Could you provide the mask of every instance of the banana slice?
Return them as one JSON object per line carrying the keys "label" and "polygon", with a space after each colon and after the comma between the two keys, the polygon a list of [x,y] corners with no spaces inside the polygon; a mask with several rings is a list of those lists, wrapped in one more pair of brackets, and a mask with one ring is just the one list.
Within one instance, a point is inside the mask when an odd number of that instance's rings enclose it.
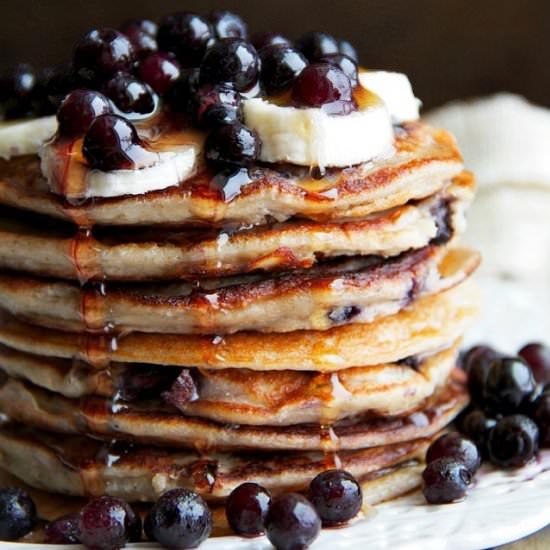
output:
{"label": "banana slice", "polygon": [[411,84],[407,76],[402,73],[383,71],[359,71],[359,84],[380,97],[385,104],[391,116],[394,123],[398,123],[418,119],[421,101],[414,96]]}
{"label": "banana slice", "polygon": [[23,120],[4,122],[0,123],[0,158],[8,160],[13,157],[33,154],[37,154],[39,147],[49,138],[55,133],[57,126],[56,116],[49,116],[30,120]]}
{"label": "banana slice", "polygon": [[371,160],[391,149],[393,140],[393,131],[391,118],[383,102],[376,98],[365,107],[348,115],[330,115],[319,108],[298,108],[290,106],[281,106],[260,98],[244,100],[244,112],[245,124],[257,132],[261,140],[260,160],[271,163],[284,162],[306,166],[333,167],[343,167]]}
{"label": "banana slice", "polygon": [[[77,187],[70,198],[115,197],[127,195],[137,195],[178,185],[182,181],[192,176],[197,168],[202,149],[202,143],[193,143],[176,147],[172,150],[157,153],[157,160],[152,165],[133,170],[124,169],[105,172],[98,170],[89,170],[83,164],[78,172],[73,172],[75,179],[84,178],[85,184],[82,191]],[[63,158],[57,158],[61,153],[54,147],[46,145],[40,151],[42,172],[47,179],[52,191],[67,194],[67,189],[62,189],[55,176],[59,169],[59,163],[65,162]]]}

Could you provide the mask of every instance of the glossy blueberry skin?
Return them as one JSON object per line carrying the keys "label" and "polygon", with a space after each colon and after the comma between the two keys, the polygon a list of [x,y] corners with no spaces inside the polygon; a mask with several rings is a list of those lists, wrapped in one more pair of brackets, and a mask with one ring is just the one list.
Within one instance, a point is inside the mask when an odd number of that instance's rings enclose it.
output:
{"label": "glossy blueberry skin", "polygon": [[163,51],[173,52],[183,67],[198,67],[205,53],[207,48],[214,38],[214,31],[209,21],[203,17],[191,12],[178,12],[164,17],[160,24],[157,36],[158,47]]}
{"label": "glossy blueberry skin", "polygon": [[296,42],[297,49],[301,51],[308,60],[313,63],[318,61],[323,57],[327,55],[340,53],[337,41],[329,34],[321,32],[311,32],[304,35],[298,40]]}
{"label": "glossy blueberry skin", "polygon": [[264,533],[264,522],[271,500],[271,496],[267,490],[258,484],[251,482],[247,482],[239,486],[232,491],[227,500],[225,508],[228,522],[233,531],[241,536],[250,537],[258,536]]}
{"label": "glossy blueberry skin", "polygon": [[304,496],[294,493],[288,493],[275,498],[272,502],[265,519],[265,528],[267,537],[277,550],[301,550],[308,547],[317,537],[321,529],[321,520],[313,505]]}
{"label": "glossy blueberry skin", "polygon": [[315,63],[305,68],[295,80],[293,88],[293,98],[301,105],[309,107],[322,107],[331,114],[348,114],[354,107],[352,92],[352,85],[348,77],[337,67],[328,63]]}
{"label": "glossy blueberry skin", "polygon": [[544,384],[550,382],[550,347],[541,343],[536,342],[525,345],[517,354],[524,359],[530,367],[537,382]]}
{"label": "glossy blueberry skin", "polygon": [[80,513],[73,513],[61,517],[49,523],[45,529],[45,542],[48,544],[79,544],[81,540],[79,521],[80,523]]}
{"label": "glossy blueberry skin", "polygon": [[207,50],[200,67],[200,84],[226,84],[238,91],[243,92],[251,88],[258,80],[260,72],[260,63],[258,54],[252,44],[242,39],[236,38],[228,38],[219,40]]}
{"label": "glossy blueberry skin", "polygon": [[484,391],[487,378],[492,362],[500,356],[493,348],[484,345],[480,345],[472,348],[465,353],[463,360],[463,365],[464,369],[468,375],[468,387],[473,401],[479,405],[483,405],[484,401]]}
{"label": "glossy blueberry skin", "polygon": [[440,458],[449,458],[457,462],[463,463],[474,476],[481,464],[481,458],[477,447],[475,443],[457,432],[450,432],[441,436],[432,443],[428,449],[426,457],[426,461],[428,464]]}
{"label": "glossy blueberry skin", "polygon": [[361,508],[363,500],[361,487],[352,475],[347,472],[340,470],[330,470],[318,474],[311,482],[309,489],[308,497],[316,509],[322,521],[323,526],[334,526],[346,523],[355,517]]}
{"label": "glossy blueberry skin", "polygon": [[428,464],[422,475],[424,483],[423,493],[427,501],[431,504],[444,504],[463,499],[472,480],[472,474],[468,468],[462,463],[456,461],[451,458],[438,458]]}
{"label": "glossy blueberry skin", "polygon": [[209,16],[209,20],[213,28],[215,34],[218,39],[229,38],[241,38],[246,39],[248,33],[247,26],[240,16],[226,10],[217,11],[211,12]]}
{"label": "glossy blueberry skin", "polygon": [[208,129],[212,129],[220,126],[224,124],[230,124],[242,120],[243,114],[243,109],[240,94],[231,88],[223,85],[202,85],[190,99],[190,113],[194,122],[199,128]]}
{"label": "glossy blueberry skin", "polygon": [[154,91],[160,95],[166,94],[180,77],[181,73],[181,68],[174,56],[165,52],[159,52],[142,59],[137,70],[137,74],[142,81],[147,83]]}
{"label": "glossy blueberry skin", "polygon": [[490,432],[487,444],[489,458],[494,465],[503,468],[518,468],[525,465],[535,456],[538,451],[539,441],[539,431],[537,425],[529,418],[523,415],[517,414],[501,418]]}
{"label": "glossy blueberry skin", "polygon": [[342,70],[350,80],[353,87],[357,86],[358,82],[358,67],[356,62],[350,57],[343,54],[337,53],[339,54],[333,54],[327,55],[321,58],[320,61],[332,64],[336,66]]}
{"label": "glossy blueberry skin", "polygon": [[59,107],[57,115],[59,136],[69,138],[75,138],[85,133],[95,119],[99,116],[112,112],[112,105],[108,98],[102,94],[96,91],[85,89],[78,89],[69,93],[65,98]]}
{"label": "glossy blueberry skin", "polygon": [[519,357],[501,357],[492,361],[488,372],[483,391],[483,400],[485,408],[496,413],[505,414],[512,414],[520,411],[528,402],[535,389],[535,382],[530,367]]}
{"label": "glossy blueberry skin", "polygon": [[110,98],[119,110],[126,114],[136,114],[141,115],[152,114],[155,110],[157,103],[157,99],[155,93],[149,85],[128,74],[118,73],[114,77],[107,81],[103,87],[103,91],[106,96]]}
{"label": "glossy blueberry skin", "polygon": [[121,31],[128,37],[132,44],[137,58],[141,59],[157,51],[158,49],[158,45],[156,39],[156,35],[158,31],[158,27],[155,22],[147,19],[135,19],[126,22],[121,28]]}
{"label": "glossy blueberry skin", "polygon": [[213,130],[206,139],[205,146],[205,153],[207,161],[211,164],[221,169],[228,167],[248,166],[252,164],[257,160],[260,149],[260,141],[256,132],[238,122],[236,123],[223,125]]}
{"label": "glossy blueberry skin", "polygon": [[179,77],[172,85],[165,95],[165,100],[170,106],[173,111],[180,113],[186,113],[190,110],[192,101],[199,87],[199,69],[191,69],[182,69]]}
{"label": "glossy blueberry skin", "polygon": [[542,447],[550,447],[550,391],[545,391],[538,397],[533,406],[531,412],[531,418],[537,425],[539,429],[539,442]]}
{"label": "glossy blueberry skin", "polygon": [[466,436],[470,438],[476,445],[482,457],[487,457],[487,444],[489,433],[496,424],[496,419],[489,417],[482,411],[478,409],[476,409],[466,413],[462,420],[462,430]]}
{"label": "glossy blueberry skin", "polygon": [[349,41],[345,40],[338,40],[338,47],[339,53],[345,55],[349,57],[357,63],[358,63],[359,57],[357,52],[353,45]]}
{"label": "glossy blueberry skin", "polygon": [[131,72],[135,58],[134,49],[128,37],[113,28],[102,28],[89,31],[77,45],[74,52],[73,65],[76,73],[83,79],[96,85],[103,82],[118,72]]}
{"label": "glossy blueberry skin", "polygon": [[126,502],[118,498],[107,496],[91,499],[81,510],[79,520],[80,541],[87,547],[96,550],[117,550],[124,547],[127,542],[141,540],[141,521],[139,517]]}
{"label": "glossy blueberry skin", "polygon": [[85,135],[83,143],[83,152],[84,156],[91,167],[105,171],[124,169],[133,169],[140,161],[149,157],[150,153],[143,148],[134,126],[126,119],[118,115],[106,114],[95,119]]}
{"label": "glossy blueberry skin", "polygon": [[34,503],[30,496],[22,489],[14,488],[6,488],[0,490],[0,540],[5,541],[14,541],[28,534],[33,528],[36,522],[36,508]]}
{"label": "glossy blueberry skin", "polygon": [[293,43],[288,39],[280,34],[272,32],[260,32],[254,34],[251,39],[251,42],[258,52],[265,47],[276,45],[283,45],[291,47]]}
{"label": "glossy blueberry skin", "polygon": [[145,532],[148,538],[156,541],[166,548],[172,548],[176,549],[197,547],[210,535],[212,528],[212,517],[207,505],[201,497],[192,491],[184,489],[173,489],[163,494],[153,506],[145,518],[144,525]]}
{"label": "glossy blueberry skin", "polygon": [[268,93],[275,93],[289,88],[295,80],[308,64],[306,58],[297,50],[289,46],[273,45],[262,48],[260,52],[260,56],[262,64],[261,75],[261,81],[263,85]]}

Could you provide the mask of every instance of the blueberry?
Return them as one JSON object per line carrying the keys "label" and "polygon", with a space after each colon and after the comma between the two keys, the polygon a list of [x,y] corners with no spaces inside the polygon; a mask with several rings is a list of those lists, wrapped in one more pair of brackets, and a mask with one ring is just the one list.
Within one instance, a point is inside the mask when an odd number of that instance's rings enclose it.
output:
{"label": "blueberry", "polygon": [[151,114],[155,111],[157,103],[156,95],[149,85],[128,74],[119,73],[105,83],[103,90],[106,96],[110,98],[119,110],[126,114],[135,114],[144,115]]}
{"label": "blueberry", "polygon": [[7,541],[11,541],[19,539],[29,533],[33,528],[36,522],[36,508],[34,503],[30,496],[23,490],[16,488],[6,488],[0,490],[0,540]]}
{"label": "blueberry", "polygon": [[331,54],[324,56],[319,60],[322,62],[329,63],[340,68],[349,79],[353,87],[357,86],[358,82],[358,68],[357,64],[353,59],[348,56],[338,53],[340,54]]}
{"label": "blueberry", "polygon": [[61,517],[49,523],[45,529],[45,542],[48,544],[78,544],[81,542],[80,527],[80,513],[72,513]]}
{"label": "blueberry", "polygon": [[422,475],[424,483],[423,493],[427,501],[431,504],[441,504],[450,503],[463,498],[472,480],[472,473],[462,462],[458,462],[451,458],[438,458],[428,464]]}
{"label": "blueberry", "polygon": [[316,62],[326,55],[339,53],[339,49],[337,41],[329,34],[321,32],[311,32],[304,35],[296,42],[296,46],[305,56],[310,62]]}
{"label": "blueberry", "polygon": [[35,110],[34,106],[34,102],[38,77],[33,68],[27,64],[19,64],[5,72],[0,79],[0,101],[4,118],[8,120],[21,118],[32,116]]}
{"label": "blueberry", "polygon": [[280,34],[272,32],[261,32],[253,35],[251,39],[251,42],[258,52],[263,48],[269,46],[276,45],[293,46],[290,40]]}
{"label": "blueberry", "polygon": [[349,79],[341,69],[328,63],[315,63],[305,68],[294,82],[293,97],[299,104],[310,107],[324,107],[326,111],[332,114],[346,114],[355,108],[352,95],[352,85]]}
{"label": "blueberry", "polygon": [[175,81],[166,94],[166,99],[173,111],[184,113],[190,109],[191,101],[199,86],[199,69],[183,69],[181,72],[180,77]]}
{"label": "blueberry", "polygon": [[148,19],[139,18],[135,19],[131,19],[125,22],[121,27],[121,31],[124,33],[131,29],[136,29],[149,35],[155,37],[158,31],[158,25],[153,21]]}
{"label": "blueberry", "polygon": [[81,81],[70,66],[59,66],[52,69],[45,83],[47,97],[51,104],[58,107],[67,94],[80,87]]}
{"label": "blueberry", "polygon": [[150,85],[153,90],[158,94],[163,95],[168,92],[180,76],[181,72],[180,66],[174,56],[165,52],[161,52],[150,55],[140,61],[138,69],[138,75],[140,79]]}
{"label": "blueberry", "polygon": [[535,380],[540,383],[545,383],[550,382],[550,347],[547,346],[541,343],[531,343],[526,345],[519,351],[518,355],[525,360],[532,370]]}
{"label": "blueberry", "polygon": [[314,478],[310,484],[308,497],[316,509],[322,521],[323,526],[333,526],[345,523],[355,517],[361,508],[362,504],[362,494],[361,487],[352,475],[347,472],[340,470],[330,470],[321,473]]}
{"label": "blueberry", "polygon": [[237,122],[243,118],[241,95],[231,88],[223,85],[202,85],[191,98],[190,103],[190,111],[195,123],[198,127],[206,129],[218,127],[223,124],[228,124]]}
{"label": "blueberry", "polygon": [[84,134],[88,129],[93,121],[100,115],[107,114],[112,112],[112,107],[110,101],[102,94],[92,90],[78,89],[69,93],[62,102],[57,112],[58,130],[60,136],[70,138],[74,138]]}
{"label": "blueberry", "polygon": [[535,382],[530,368],[521,358],[511,357],[503,357],[492,361],[487,376],[483,393],[484,403],[488,409],[501,414],[511,414],[519,411],[521,407],[527,403],[531,395],[535,389]]}
{"label": "blueberry", "polygon": [[499,354],[495,350],[488,346],[480,345],[472,348],[466,352],[463,358],[463,366],[468,375],[468,387],[473,400],[479,405],[483,405],[483,394],[489,370],[490,370],[492,361],[498,358]]}
{"label": "blueberry", "polygon": [[357,63],[359,58],[356,50],[352,44],[348,41],[344,40],[340,40],[338,43],[338,47],[339,53],[345,55],[349,57]]}
{"label": "blueberry", "polygon": [[158,50],[158,47],[156,39],[157,25],[153,21],[145,19],[130,20],[122,26],[121,30],[129,39],[133,46],[136,57],[140,59],[152,54]]}
{"label": "blueberry", "polygon": [[226,124],[219,127],[212,131],[207,138],[205,144],[205,153],[207,161],[216,166],[222,168],[230,166],[247,166],[253,164],[256,160],[259,154],[260,146],[260,141],[256,132],[237,122],[232,124]]}
{"label": "blueberry", "polygon": [[489,434],[491,430],[496,424],[496,420],[487,416],[483,411],[475,409],[467,413],[462,420],[462,430],[476,445],[482,457],[487,457],[487,443]]}
{"label": "blueberry", "polygon": [[73,59],[73,66],[78,75],[87,81],[97,84],[109,78],[118,72],[131,72],[135,56],[134,49],[129,39],[123,34],[113,28],[103,28],[90,31],[76,46]]}
{"label": "blueberry", "polygon": [[200,84],[226,84],[238,91],[243,92],[251,88],[258,81],[260,64],[258,55],[254,47],[247,41],[237,38],[226,38],[218,41],[208,49],[202,61],[200,69]]}
{"label": "blueberry", "polygon": [[204,18],[196,14],[188,12],[180,12],[163,17],[161,22],[157,36],[159,48],[164,51],[173,52],[182,66],[187,67],[195,67],[199,65],[203,57],[208,46],[214,38],[214,32],[209,22]]}
{"label": "blueberry", "polygon": [[321,528],[321,520],[313,505],[303,496],[293,493],[288,493],[274,499],[270,506],[265,519],[265,528],[267,537],[277,550],[301,550],[308,547],[317,537]]}
{"label": "blueberry", "polygon": [[262,48],[260,56],[262,62],[261,81],[267,91],[270,93],[281,91],[289,87],[308,64],[304,56],[297,50],[289,46],[273,45]]}
{"label": "blueberry", "polygon": [[184,489],[173,489],[163,494],[147,514],[144,524],[145,532],[149,539],[157,541],[166,548],[194,548],[201,544],[210,535],[212,528],[212,518],[208,506],[200,496],[192,491]]}
{"label": "blueberry", "polygon": [[540,445],[544,447],[550,447],[550,392],[547,391],[542,393],[535,402],[532,408],[531,415],[532,420],[536,423],[539,429],[539,435]]}
{"label": "blueberry", "polygon": [[247,38],[247,27],[243,20],[237,15],[229,11],[224,10],[222,11],[215,11],[210,14],[209,18],[215,34],[218,39],[229,38]]}
{"label": "blueberry", "polygon": [[79,524],[80,537],[82,544],[95,550],[117,550],[124,547],[128,541],[139,541],[141,537],[141,521],[139,517],[132,509],[129,504],[118,498],[107,496],[103,496],[93,499],[84,506],[80,513]]}
{"label": "blueberry", "polygon": [[134,126],[126,119],[118,115],[106,114],[100,116],[93,121],[84,138],[83,145],[83,152],[84,156],[91,167],[106,171],[121,169],[132,169],[141,161],[148,159],[151,154],[143,148]]}
{"label": "blueberry", "polygon": [[451,432],[441,436],[432,443],[427,451],[426,460],[429,463],[440,458],[450,458],[457,462],[463,463],[474,476],[480,466],[481,462],[479,451],[474,442],[456,432]]}
{"label": "blueberry", "polygon": [[264,527],[263,523],[271,501],[271,497],[268,491],[256,483],[249,482],[240,485],[232,491],[227,500],[225,508],[227,520],[231,528],[238,534],[242,536],[257,536],[264,533]]}
{"label": "blueberry", "polygon": [[494,465],[504,468],[517,468],[526,464],[534,457],[538,450],[539,436],[539,432],[536,424],[530,419],[523,415],[517,414],[502,418],[490,432],[487,445],[489,458]]}

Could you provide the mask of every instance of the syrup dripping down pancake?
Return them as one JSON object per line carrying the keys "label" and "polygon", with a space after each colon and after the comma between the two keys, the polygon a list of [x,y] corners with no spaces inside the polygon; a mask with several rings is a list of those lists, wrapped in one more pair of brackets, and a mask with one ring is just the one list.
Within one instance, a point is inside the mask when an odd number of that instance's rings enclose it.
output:
{"label": "syrup dripping down pancake", "polygon": [[279,370],[299,370],[331,372],[359,365],[364,366],[393,362],[414,355],[423,354],[443,347],[460,337],[477,316],[477,290],[467,281],[454,288],[436,295],[421,298],[395,315],[380,318],[368,324],[349,324],[323,331],[298,331],[283,333],[240,332],[224,336],[213,336],[134,333],[123,335],[69,333],[39,327],[21,322],[10,316],[4,316],[0,323],[0,343],[17,350],[42,356],[81,359],[93,365],[105,366],[109,361],[217,369],[232,368],[247,368],[260,371]]}
{"label": "syrup dripping down pancake", "polygon": [[[128,364],[114,363],[104,370],[94,370],[81,362],[37,356],[16,351],[0,345],[0,364],[3,371],[13,378],[28,381],[35,385],[68,398],[76,399],[94,395],[116,401],[121,405],[141,399],[162,398],[185,414],[224,423],[259,425],[285,425],[323,422],[328,415],[333,422],[367,411],[377,415],[403,415],[416,409],[440,387],[444,385],[456,361],[459,346],[457,341],[452,346],[424,357],[410,358],[404,362],[345,369],[335,373],[323,373],[295,371],[253,371],[246,369],[229,369],[217,370],[169,368],[143,364]],[[178,378],[186,384],[177,383]]]}
{"label": "syrup dripping down pancake", "polygon": [[281,271],[298,268],[308,268],[325,259],[339,256],[368,255],[391,257],[408,250],[421,248],[434,241],[439,242],[462,233],[464,226],[464,212],[474,193],[472,176],[465,172],[453,180],[452,184],[436,195],[361,219],[344,222],[318,222],[294,219],[286,222],[231,230],[202,228],[191,229],[97,228],[92,231],[80,231],[73,225],[11,209],[3,209],[0,223],[0,266],[10,270],[30,272],[39,275],[84,281],[91,280],[152,281],[215,277],[259,271]]}
{"label": "syrup dripping down pancake", "polygon": [[[0,466],[34,488],[75,496],[99,496],[105,494],[119,497],[131,502],[142,501],[156,501],[162,492],[179,487],[192,489],[214,504],[226,498],[235,487],[247,481],[260,483],[275,494],[290,491],[304,491],[315,476],[326,468],[323,453],[263,453],[245,454],[215,452],[205,457],[191,451],[146,447],[117,443],[110,445],[84,437],[53,434],[8,423],[0,429]],[[352,473],[362,484],[365,502],[372,504],[397,496],[418,486],[420,480],[418,464],[422,462],[430,439],[423,438],[393,445],[339,453],[343,468]]]}
{"label": "syrup dripping down pancake", "polygon": [[473,272],[479,263],[479,254],[465,249],[450,249],[435,245],[383,261],[375,257],[360,257],[320,264],[307,270],[298,270],[278,275],[254,275],[200,281],[200,285],[179,283],[152,286],[148,285],[100,284],[81,288],[78,284],[4,273],[0,275],[0,307],[17,317],[38,325],[61,330],[78,332],[87,331],[100,332],[108,328],[118,332],[132,331],[181,334],[231,334],[238,331],[285,332],[300,330],[324,330],[351,323],[368,323],[378,318],[394,314],[420,297],[439,293],[459,284]]}
{"label": "syrup dripping down pancake", "polygon": [[412,200],[425,198],[439,191],[462,171],[462,159],[453,138],[443,130],[434,129],[420,122],[405,124],[397,134],[394,144],[395,153],[390,157],[342,169],[330,170],[323,180],[313,180],[307,169],[294,166],[258,166],[251,171],[251,182],[243,187],[239,195],[227,202],[219,190],[212,187],[213,173],[204,170],[179,186],[142,195],[96,200],[72,206],[59,196],[52,194],[41,174],[38,157],[22,157],[0,162],[0,204],[23,209],[74,222],[82,226],[101,225],[204,224],[223,226],[229,224],[262,224],[274,219],[280,222],[295,216],[320,221],[361,218],[373,213],[403,205]]}
{"label": "syrup dripping down pancake", "polygon": [[0,407],[9,418],[36,428],[67,434],[86,434],[107,439],[118,439],[161,446],[192,448],[207,452],[212,449],[226,449],[280,451],[296,450],[334,452],[386,445],[431,436],[445,427],[466,406],[468,399],[462,372],[455,371],[444,386],[440,387],[418,410],[403,416],[375,416],[371,414],[361,415],[334,423],[330,427],[331,439],[325,440],[319,424],[300,424],[288,426],[261,426],[221,423],[185,415],[173,408],[153,400],[127,403],[96,397],[72,400],[24,382],[7,377],[0,388]]}

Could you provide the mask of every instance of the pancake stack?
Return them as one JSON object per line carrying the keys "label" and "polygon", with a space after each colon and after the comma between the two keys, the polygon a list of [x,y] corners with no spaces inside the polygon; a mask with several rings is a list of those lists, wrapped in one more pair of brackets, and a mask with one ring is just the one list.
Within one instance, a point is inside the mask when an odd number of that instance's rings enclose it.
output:
{"label": "pancake stack", "polygon": [[305,490],[316,473],[336,467],[348,470],[363,483],[366,502],[379,502],[404,492],[419,484],[418,468],[430,439],[447,425],[468,402],[463,377],[455,367],[461,336],[476,314],[476,298],[467,279],[478,264],[478,254],[454,245],[464,226],[464,213],[473,195],[473,177],[463,169],[459,152],[449,134],[416,121],[397,128],[392,156],[313,177],[308,169],[289,165],[257,165],[250,169],[250,181],[236,190],[218,182],[212,169],[201,165],[194,176],[178,186],[138,195],[71,203],[49,190],[36,155],[17,156],[0,162],[0,200],[2,207],[0,238],[0,364],[2,371],[0,407],[5,419],[0,432],[0,466],[33,487],[71,496],[114,495],[133,501],[154,501],[162,492],[175,487],[190,487],[211,501],[220,500],[243,481],[256,481],[272,491]]}

